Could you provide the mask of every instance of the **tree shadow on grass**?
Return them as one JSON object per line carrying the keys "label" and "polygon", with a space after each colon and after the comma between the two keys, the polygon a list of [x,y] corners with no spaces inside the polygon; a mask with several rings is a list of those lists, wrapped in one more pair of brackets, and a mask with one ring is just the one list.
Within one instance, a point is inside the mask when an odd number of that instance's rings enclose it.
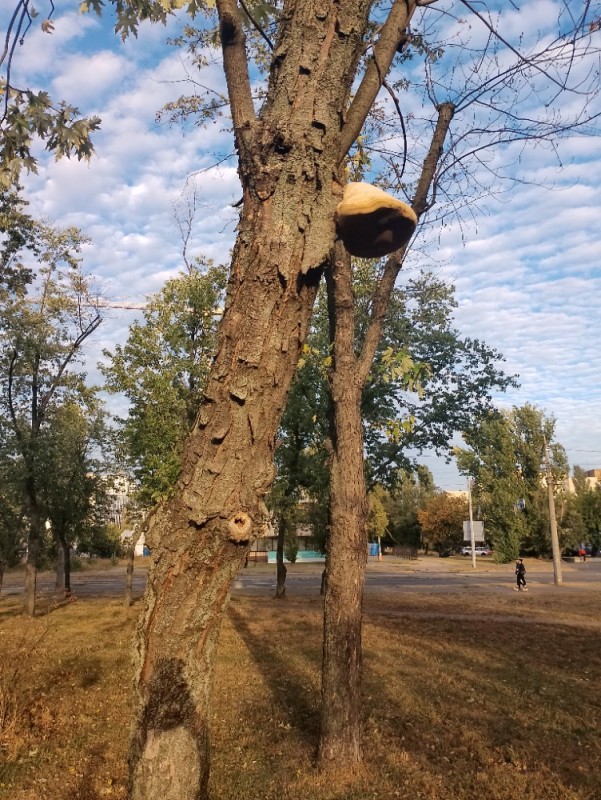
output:
{"label": "tree shadow on grass", "polygon": [[[269,642],[266,636],[260,636],[253,632],[241,613],[230,605],[229,615],[235,629],[242,639],[255,663],[265,678],[266,685],[274,701],[284,713],[289,715],[294,726],[307,743],[316,749],[319,732],[319,720],[318,703],[310,702],[310,690],[306,686],[306,677],[295,666],[291,651],[283,651]],[[306,648],[299,647],[298,638],[291,650],[309,660],[313,660],[313,654]],[[279,636],[284,639],[288,632],[282,631]]]}
{"label": "tree shadow on grass", "polygon": [[[379,728],[390,742],[398,741],[398,745],[388,747],[387,755],[402,747],[410,752],[424,774],[448,771],[449,759],[458,771],[476,780],[478,770],[493,780],[501,780],[503,770],[517,768],[515,794],[521,794],[529,775],[565,789],[566,797],[573,786],[585,797],[597,780],[599,718],[595,698],[581,697],[577,706],[567,701],[572,683],[588,669],[593,675],[598,657],[598,645],[586,630],[533,625],[516,649],[515,624],[502,619],[444,620],[393,619],[371,615],[368,622],[372,641],[386,637],[392,644],[392,651],[380,653],[377,658],[366,657],[365,689],[373,696],[381,686],[375,716]],[[582,769],[582,752],[591,753],[590,762]],[[495,784],[495,797],[506,797]],[[549,797],[542,788],[539,797]],[[528,771],[520,770],[527,763]]]}
{"label": "tree shadow on grass", "polygon": [[100,800],[100,795],[94,785],[94,780],[104,760],[105,744],[96,744],[88,750],[88,758],[83,768],[82,772],[78,774],[78,779],[76,785],[67,789],[61,800]]}

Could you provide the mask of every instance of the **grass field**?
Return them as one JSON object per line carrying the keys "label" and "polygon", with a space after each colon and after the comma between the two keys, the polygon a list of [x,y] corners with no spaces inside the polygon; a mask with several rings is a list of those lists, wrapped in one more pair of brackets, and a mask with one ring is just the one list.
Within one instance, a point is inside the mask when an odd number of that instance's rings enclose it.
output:
{"label": "grass field", "polygon": [[[365,767],[359,774],[318,775],[312,764],[318,735],[321,640],[321,602],[309,596],[277,604],[270,598],[235,597],[231,602],[219,645],[212,718],[212,796],[214,800],[505,800],[599,800],[601,796],[601,598],[598,590],[564,594],[496,597],[386,594],[368,599],[364,640],[364,733]],[[125,611],[117,600],[82,600],[60,607],[50,607],[33,621],[22,618],[16,601],[0,600],[0,798],[14,800],[95,800],[125,797],[125,760],[130,721],[130,642],[139,606]]]}

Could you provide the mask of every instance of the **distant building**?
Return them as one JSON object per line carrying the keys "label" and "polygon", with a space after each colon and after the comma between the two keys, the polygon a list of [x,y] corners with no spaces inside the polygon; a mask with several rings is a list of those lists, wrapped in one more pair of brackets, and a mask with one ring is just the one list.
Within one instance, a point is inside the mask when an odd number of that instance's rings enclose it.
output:
{"label": "distant building", "polygon": [[[589,489],[593,489],[601,483],[601,469],[596,468],[585,471],[586,482]],[[564,491],[569,494],[575,494],[575,489],[574,483],[572,477],[569,477],[564,480]]]}
{"label": "distant building", "polygon": [[126,510],[130,504],[135,491],[135,485],[126,475],[115,475],[106,478],[108,500],[107,513],[108,521],[120,528],[124,525]]}
{"label": "distant building", "polygon": [[601,469],[595,468],[585,472],[586,477],[594,482],[595,484],[601,481]]}
{"label": "distant building", "polygon": [[[134,553],[136,557],[143,556],[148,554],[148,549],[145,544],[145,535],[142,531],[136,543]],[[132,538],[135,534],[134,530],[126,529],[120,534],[120,541],[123,548],[125,549],[129,548]]]}

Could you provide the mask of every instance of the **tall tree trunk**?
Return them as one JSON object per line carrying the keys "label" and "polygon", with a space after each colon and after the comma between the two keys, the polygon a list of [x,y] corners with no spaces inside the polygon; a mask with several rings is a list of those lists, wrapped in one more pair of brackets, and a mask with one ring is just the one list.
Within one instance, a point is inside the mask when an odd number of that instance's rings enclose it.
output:
{"label": "tall tree trunk", "polygon": [[131,542],[127,550],[126,572],[125,591],[124,589],[123,606],[126,608],[130,607],[132,603],[133,583],[133,576],[135,560],[135,550],[138,539],[139,538],[132,532]]}
{"label": "tall tree trunk", "polygon": [[332,266],[327,276],[333,361],[331,384],[332,399],[330,493],[330,521],[326,565],[327,577],[324,605],[324,626],[321,727],[317,761],[322,768],[332,764],[349,768],[361,762],[361,661],[362,603],[367,552],[367,502],[363,462],[363,443],[361,413],[362,386],[358,378],[354,348],[354,297],[352,286],[350,255],[338,243]]}
{"label": "tall tree trunk", "polygon": [[64,588],[66,593],[71,594],[71,547],[68,541],[66,539],[62,542],[63,550],[64,574]]}
{"label": "tall tree trunk", "polygon": [[65,588],[65,552],[59,535],[57,534],[55,538],[56,542],[56,569],[55,590],[58,594],[64,592]]}
{"label": "tall tree trunk", "polygon": [[274,478],[273,456],[277,429],[306,334],[322,268],[335,235],[334,214],[342,189],[337,181],[340,155],[340,132],[371,4],[366,0],[322,1],[318,15],[312,3],[285,3],[265,107],[260,118],[255,118],[245,65],[242,30],[235,2],[217,0],[224,54],[244,198],[216,354],[200,412],[186,446],[181,476],[173,497],[156,516],[148,535],[152,558],[137,639],[137,715],[130,750],[130,798],[134,800],[200,800],[206,797],[209,765],[208,732],[209,703],[213,655],[230,586],[268,513],[263,500]]}
{"label": "tall tree trunk", "polygon": [[286,581],[287,569],[284,562],[284,556],[285,538],[287,530],[287,522],[284,515],[281,515],[278,525],[278,531],[276,555],[277,568],[276,591],[275,599],[285,599],[286,588],[285,583]]}
{"label": "tall tree trunk", "polygon": [[2,590],[3,584],[3,579],[6,563],[6,562],[1,556],[0,559],[0,595]]}
{"label": "tall tree trunk", "polygon": [[70,545],[64,533],[57,531],[56,534],[57,550],[56,569],[56,580],[55,587],[57,592],[63,592],[67,594],[71,592],[71,585],[70,578],[71,574]]}
{"label": "tall tree trunk", "polygon": [[34,480],[31,478],[26,481],[26,503],[28,511],[29,525],[26,566],[25,571],[25,594],[24,609],[26,614],[32,618],[35,614],[37,573],[41,540],[41,516],[37,500]]}

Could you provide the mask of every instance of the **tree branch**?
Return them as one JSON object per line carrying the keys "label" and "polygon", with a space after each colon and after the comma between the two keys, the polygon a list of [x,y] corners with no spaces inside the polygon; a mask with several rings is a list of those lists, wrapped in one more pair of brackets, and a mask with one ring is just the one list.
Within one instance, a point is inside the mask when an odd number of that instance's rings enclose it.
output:
{"label": "tree branch", "polygon": [[266,42],[270,50],[274,49],[273,45],[271,41],[261,26],[259,25],[250,12],[250,11],[244,0],[240,0],[240,4],[248,18],[253,26]]}
{"label": "tree branch", "polygon": [[13,349],[9,363],[8,380],[8,404],[10,416],[17,439],[21,445],[23,441],[22,431],[19,426],[14,405],[13,394],[14,372],[15,365],[18,358],[18,353],[16,349]]}
{"label": "tree branch", "polygon": [[395,173],[397,174],[397,179],[400,181],[405,171],[407,160],[407,151],[408,147],[407,140],[407,132],[405,122],[400,103],[397,96],[390,85],[384,80],[383,85],[388,92],[395,106],[400,121],[403,140],[403,147],[402,166],[399,172],[395,169]]}
{"label": "tree branch", "polygon": [[37,413],[38,425],[42,422],[48,405],[55,393],[59,385],[61,377],[78,350],[83,343],[96,329],[102,321],[102,317],[98,314],[72,343],[66,356],[61,364],[51,385],[39,404]]}
{"label": "tree branch", "polygon": [[236,0],[215,0],[219,17],[219,25],[223,56],[223,66],[227,85],[235,136],[238,148],[249,149],[252,126],[256,118],[252,96],[243,28]]}
{"label": "tree branch", "polygon": [[535,62],[525,56],[512,46],[510,42],[502,36],[488,20],[477,10],[473,6],[469,0],[460,0],[461,3],[468,9],[486,26],[493,36],[499,40],[502,44],[518,57],[521,62],[526,64],[538,71],[554,83],[563,91],[566,87],[564,84],[552,77],[549,72],[543,69]]}
{"label": "tree branch", "polygon": [[345,123],[342,130],[339,157],[339,162],[343,161],[353,143],[359,135],[367,116],[388,73],[395,54],[416,7],[415,0],[395,0],[387,18],[381,29],[380,35],[373,49],[373,55],[369,63],[353,100],[346,114]]}
{"label": "tree branch", "polygon": [[[360,385],[364,385],[370,372],[379,342],[391,295],[408,247],[406,246],[391,255],[386,264],[373,296],[371,315],[358,363],[358,378]],[[452,103],[444,103],[439,106],[437,123],[432,138],[429,150],[424,161],[412,206],[418,218],[427,210],[429,191],[434,182],[437,168],[443,152],[444,143],[454,114],[454,107]]]}

